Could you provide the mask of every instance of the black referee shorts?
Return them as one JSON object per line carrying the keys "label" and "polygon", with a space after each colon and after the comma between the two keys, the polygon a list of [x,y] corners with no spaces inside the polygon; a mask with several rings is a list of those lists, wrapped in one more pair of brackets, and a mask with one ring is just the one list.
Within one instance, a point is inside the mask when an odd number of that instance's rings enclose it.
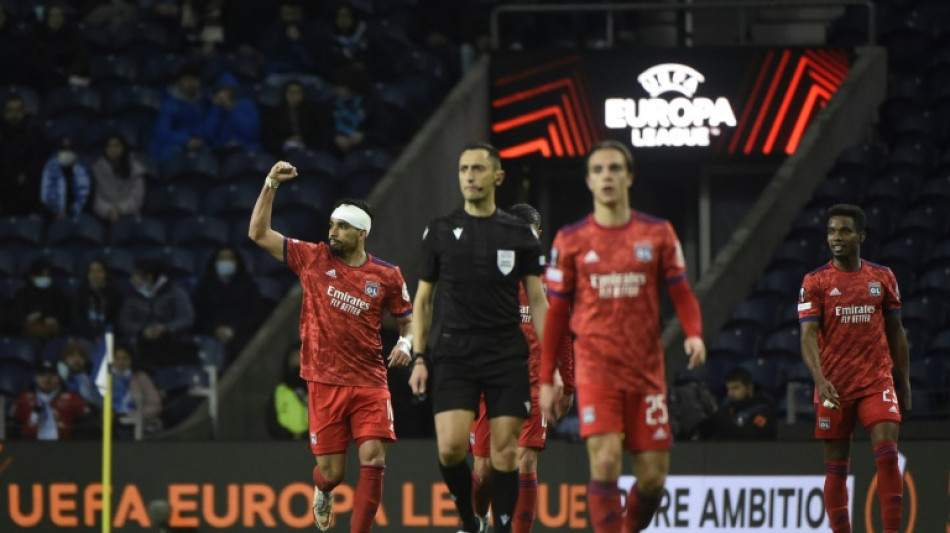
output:
{"label": "black referee shorts", "polygon": [[526,418],[530,415],[530,386],[528,368],[528,345],[521,328],[516,327],[488,332],[443,332],[434,349],[433,409],[435,413],[458,409],[470,410],[477,414],[480,394],[484,391],[488,418],[507,416]]}

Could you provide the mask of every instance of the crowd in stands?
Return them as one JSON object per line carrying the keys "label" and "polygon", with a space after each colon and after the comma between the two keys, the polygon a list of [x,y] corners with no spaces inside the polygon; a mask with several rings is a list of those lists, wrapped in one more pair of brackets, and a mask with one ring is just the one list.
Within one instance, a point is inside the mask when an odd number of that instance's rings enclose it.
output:
{"label": "crowd in stands", "polygon": [[[26,438],[74,438],[97,434],[103,399],[92,382],[92,366],[104,331],[110,327],[116,338],[115,388],[116,435],[131,439],[130,421],[141,415],[147,432],[178,423],[198,402],[186,394],[190,385],[207,382],[204,366],[224,373],[295,278],[278,263],[263,255],[246,240],[247,221],[266,169],[278,159],[292,160],[304,177],[279,201],[274,227],[308,240],[323,239],[328,206],[335,196],[365,196],[462,71],[461,35],[434,37],[429,17],[416,17],[417,2],[213,0],[186,3],[175,0],[42,2],[0,0],[0,305],[0,394],[6,401],[8,431]],[[450,7],[433,3],[429,14],[443,20]]]}

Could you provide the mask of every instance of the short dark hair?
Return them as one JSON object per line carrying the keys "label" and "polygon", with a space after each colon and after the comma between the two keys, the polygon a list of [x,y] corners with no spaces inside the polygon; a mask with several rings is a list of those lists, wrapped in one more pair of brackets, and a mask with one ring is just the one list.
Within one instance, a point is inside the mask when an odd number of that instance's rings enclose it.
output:
{"label": "short dark hair", "polygon": [[366,212],[372,222],[374,215],[370,208],[368,203],[363,200],[356,199],[350,198],[345,198],[337,201],[334,205],[331,211],[342,205],[351,205],[357,207]]}
{"label": "short dark hair", "polygon": [[611,139],[608,139],[599,141],[592,145],[585,160],[585,174],[589,164],[591,156],[597,151],[611,149],[620,152],[623,156],[628,172],[633,173],[634,171],[634,158],[629,148],[621,142]]}
{"label": "short dark hair", "polygon": [[728,383],[738,381],[748,386],[754,385],[754,380],[750,371],[744,367],[740,366],[736,366],[729,370],[724,377],[724,383]]}
{"label": "short dark hair", "polygon": [[161,260],[153,258],[143,258],[135,261],[133,268],[133,272],[150,277],[153,279],[157,279],[164,274],[165,268],[163,263]]}
{"label": "short dark hair", "polygon": [[527,223],[540,227],[541,219],[540,215],[536,208],[527,203],[520,203],[510,206],[506,211]]}
{"label": "short dark hair", "polygon": [[853,219],[855,226],[856,232],[864,232],[866,227],[866,216],[862,208],[856,205],[850,204],[836,204],[828,209],[828,218],[836,216],[849,217]]}
{"label": "short dark hair", "polygon": [[502,169],[501,158],[498,149],[489,143],[482,141],[477,141],[465,145],[460,153],[460,154],[472,150],[485,150],[495,166],[496,170]]}

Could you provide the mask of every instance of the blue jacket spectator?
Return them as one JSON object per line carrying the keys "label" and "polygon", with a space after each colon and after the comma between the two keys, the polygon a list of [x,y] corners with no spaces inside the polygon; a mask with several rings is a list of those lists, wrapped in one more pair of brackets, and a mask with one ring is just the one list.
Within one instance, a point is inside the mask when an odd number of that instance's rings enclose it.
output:
{"label": "blue jacket spectator", "polygon": [[196,150],[205,146],[200,134],[207,115],[208,103],[202,93],[199,72],[194,66],[187,66],[182,69],[174,86],[170,88],[164,99],[154,127],[149,153],[158,161],[164,161],[180,150]]}
{"label": "blue jacket spectator", "polygon": [[215,85],[215,93],[213,99],[213,105],[207,113],[201,128],[201,135],[206,145],[214,149],[222,149],[238,147],[248,151],[260,151],[260,116],[255,103],[251,99],[238,96],[239,83],[234,76],[226,72],[220,76]]}
{"label": "blue jacket spectator", "polygon": [[58,218],[64,217],[69,215],[76,216],[84,211],[92,190],[92,179],[90,170],[79,160],[68,139],[65,139],[57,153],[49,159],[44,167],[40,182],[40,200],[50,213]]}

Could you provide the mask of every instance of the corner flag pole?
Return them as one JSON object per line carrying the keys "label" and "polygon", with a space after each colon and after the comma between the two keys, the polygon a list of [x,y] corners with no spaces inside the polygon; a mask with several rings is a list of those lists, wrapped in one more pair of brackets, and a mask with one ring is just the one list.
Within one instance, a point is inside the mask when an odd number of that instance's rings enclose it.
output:
{"label": "corner flag pole", "polygon": [[102,490],[101,529],[102,533],[110,533],[112,528],[112,463],[113,411],[113,379],[112,372],[114,335],[109,328],[104,335],[102,348],[100,354],[102,360],[98,362],[99,368],[96,375],[96,384],[104,398],[103,405],[102,454],[102,477],[101,482]]}

